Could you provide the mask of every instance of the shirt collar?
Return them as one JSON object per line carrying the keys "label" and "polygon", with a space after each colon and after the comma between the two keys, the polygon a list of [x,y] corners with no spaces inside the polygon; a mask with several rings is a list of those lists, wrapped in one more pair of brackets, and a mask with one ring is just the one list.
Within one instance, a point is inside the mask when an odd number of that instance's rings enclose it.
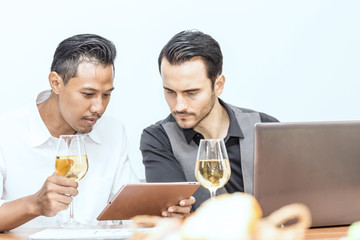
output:
{"label": "shirt collar", "polygon": [[[229,139],[231,137],[235,137],[244,138],[244,136],[239,124],[237,120],[234,112],[228,104],[227,104],[219,98],[218,97],[219,102],[226,110],[229,116],[230,123],[229,126],[228,132],[226,138],[225,136],[225,141]],[[197,132],[191,128],[192,129],[183,129],[183,132],[186,140],[189,145],[190,141],[196,137],[198,137],[198,134],[202,135],[201,134]]]}
{"label": "shirt collar", "polygon": [[[32,104],[30,108],[29,126],[30,132],[30,143],[32,147],[36,147],[40,146],[45,143],[51,139],[58,139],[51,135],[41,117],[38,109],[37,104],[43,102],[49,98],[51,94],[51,90],[46,90],[40,93],[39,93],[36,100],[36,104]],[[88,133],[89,138],[94,142],[98,144],[102,144],[98,133],[97,126],[101,120],[100,118],[90,133]]]}
{"label": "shirt collar", "polygon": [[229,116],[230,122],[228,131],[226,139],[227,139],[230,137],[235,137],[244,138],[244,135],[242,131],[238,121],[236,117],[235,113],[231,107],[226,103],[219,98],[219,101],[222,106],[224,106]]}
{"label": "shirt collar", "polygon": [[98,128],[99,124],[102,122],[102,118],[98,119],[98,120],[93,127],[92,131],[87,134],[91,140],[95,143],[100,145],[101,143],[101,138],[98,136],[100,135],[99,132],[100,130]]}
{"label": "shirt collar", "polygon": [[32,147],[37,147],[43,144],[52,138],[52,137],[41,117],[39,111],[36,105],[44,101],[50,96],[51,92],[52,91],[48,90],[40,93],[37,97],[36,102],[35,104],[31,104],[30,111],[30,118],[29,122],[30,126],[29,125],[30,133],[30,143]]}

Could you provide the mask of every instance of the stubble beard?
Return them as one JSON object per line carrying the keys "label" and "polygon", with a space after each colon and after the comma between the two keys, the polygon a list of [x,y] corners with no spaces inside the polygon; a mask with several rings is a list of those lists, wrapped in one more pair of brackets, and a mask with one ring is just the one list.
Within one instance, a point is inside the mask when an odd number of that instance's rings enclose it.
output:
{"label": "stubble beard", "polygon": [[[216,99],[215,94],[216,93],[212,92],[210,100],[208,104],[202,110],[198,116],[198,118],[196,113],[189,113],[189,115],[191,115],[195,117],[194,124],[193,124],[190,126],[184,126],[184,123],[183,125],[182,120],[175,117],[176,113],[175,111],[173,114],[173,115],[177,122],[180,127],[186,129],[194,129],[206,119],[214,108]],[[186,125],[186,122],[185,123]]]}

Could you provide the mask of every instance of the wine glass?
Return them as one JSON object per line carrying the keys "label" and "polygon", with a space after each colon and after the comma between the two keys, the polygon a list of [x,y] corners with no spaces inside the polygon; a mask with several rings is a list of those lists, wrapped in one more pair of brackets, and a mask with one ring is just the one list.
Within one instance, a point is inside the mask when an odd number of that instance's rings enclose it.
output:
{"label": "wine glass", "polygon": [[215,199],[217,189],[222,187],[226,184],[229,179],[231,174],[231,170],[227,153],[223,139],[201,139],[198,150],[196,165],[195,170],[195,174],[196,178],[201,185],[206,188],[209,189],[210,193],[211,199]]}
{"label": "wine glass", "polygon": [[[60,135],[58,144],[56,160],[55,164],[56,174],[68,178],[77,182],[84,177],[88,170],[88,161],[85,146],[84,139],[85,135]],[[66,226],[76,226],[81,224],[74,219],[74,208],[73,204],[74,198],[70,204],[70,217],[68,221],[63,224]]]}

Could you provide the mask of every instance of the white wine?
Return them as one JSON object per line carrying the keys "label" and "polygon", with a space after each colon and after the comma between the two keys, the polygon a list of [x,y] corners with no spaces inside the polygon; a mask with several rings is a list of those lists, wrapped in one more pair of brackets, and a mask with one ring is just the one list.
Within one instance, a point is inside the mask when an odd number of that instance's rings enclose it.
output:
{"label": "white wine", "polygon": [[196,178],[201,185],[208,189],[217,189],[223,187],[228,180],[229,180],[231,172],[229,161],[228,159],[221,159],[223,160],[215,159],[210,159],[208,160],[199,160],[197,161],[198,167],[198,171],[196,171]]}
{"label": "white wine", "polygon": [[83,155],[79,156],[75,155],[77,156],[57,156],[55,166],[57,175],[64,176],[75,181],[78,181],[84,177],[88,170],[88,162],[87,155]]}

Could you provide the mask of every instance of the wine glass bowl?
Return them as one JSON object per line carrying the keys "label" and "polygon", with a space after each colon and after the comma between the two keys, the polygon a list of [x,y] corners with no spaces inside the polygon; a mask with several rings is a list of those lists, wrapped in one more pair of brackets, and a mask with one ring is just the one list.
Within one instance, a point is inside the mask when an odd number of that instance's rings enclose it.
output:
{"label": "wine glass bowl", "polygon": [[[60,135],[58,144],[57,153],[55,164],[56,174],[67,178],[77,182],[83,178],[86,174],[88,170],[88,160],[86,152],[84,140],[85,136],[83,135]],[[74,219],[74,209],[73,205],[74,197],[70,204],[70,216],[68,221],[63,224],[66,226],[77,226],[81,224]]]}
{"label": "wine glass bowl", "polygon": [[66,177],[74,181],[78,181],[82,179],[85,175],[87,173],[88,167],[88,163],[87,156],[85,155],[77,156],[73,155],[75,156],[56,156],[56,164],[55,162],[56,171],[57,175]]}
{"label": "wine glass bowl", "polygon": [[206,188],[209,189],[211,198],[214,198],[216,195],[216,190],[222,187],[227,183],[229,179],[231,174],[231,170],[229,161],[227,153],[223,139],[201,139],[199,146],[195,170],[195,174],[196,178],[201,185]]}

